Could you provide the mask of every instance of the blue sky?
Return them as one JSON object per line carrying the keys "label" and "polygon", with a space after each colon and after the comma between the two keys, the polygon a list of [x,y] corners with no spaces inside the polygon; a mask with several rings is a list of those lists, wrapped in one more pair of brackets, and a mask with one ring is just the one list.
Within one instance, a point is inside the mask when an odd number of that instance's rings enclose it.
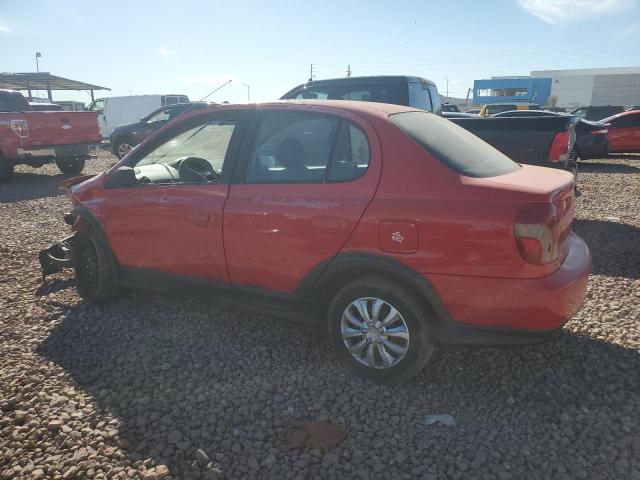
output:
{"label": "blue sky", "polygon": [[[184,93],[197,100],[229,78],[234,81],[208,100],[238,102],[246,101],[247,90],[244,84],[250,85],[251,101],[269,101],[309,78],[309,65],[313,62],[316,79],[344,76],[349,63],[354,75],[405,74],[422,76],[435,81],[444,94],[448,77],[450,94],[463,98],[475,79],[501,75],[528,75],[531,70],[625,66],[640,66],[640,0],[457,0],[443,1],[327,0],[313,2],[273,1],[108,1],[35,0],[12,2],[0,0],[0,70],[15,72],[35,71],[35,51],[42,51],[41,71],[109,87],[106,96],[151,93]],[[86,93],[54,93],[54,99],[90,100]]]}

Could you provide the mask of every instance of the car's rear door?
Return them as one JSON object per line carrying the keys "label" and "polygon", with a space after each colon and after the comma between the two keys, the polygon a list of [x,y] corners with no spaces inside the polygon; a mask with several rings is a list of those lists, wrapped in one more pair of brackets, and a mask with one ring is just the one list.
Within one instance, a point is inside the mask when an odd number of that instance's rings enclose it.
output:
{"label": "car's rear door", "polygon": [[245,301],[259,303],[270,297],[265,293],[293,294],[307,275],[315,268],[332,259],[346,242],[375,193],[381,170],[381,155],[377,135],[369,123],[354,115],[336,116],[328,109],[314,108],[315,112],[291,107],[285,110],[263,109],[254,130],[253,141],[245,145],[244,168],[237,169],[224,212],[224,240],[230,278],[237,295]]}
{"label": "car's rear door", "polygon": [[[222,238],[222,214],[228,195],[230,177],[246,121],[247,111],[226,111],[206,114],[177,123],[128,156],[126,163],[135,169],[139,181],[137,185],[124,188],[105,188],[108,197],[98,210],[110,245],[119,264],[129,276],[147,278],[151,274],[166,274],[157,278],[188,279],[197,278],[228,285],[228,278]],[[204,159],[221,175],[214,181],[207,181],[179,166],[187,157]]]}

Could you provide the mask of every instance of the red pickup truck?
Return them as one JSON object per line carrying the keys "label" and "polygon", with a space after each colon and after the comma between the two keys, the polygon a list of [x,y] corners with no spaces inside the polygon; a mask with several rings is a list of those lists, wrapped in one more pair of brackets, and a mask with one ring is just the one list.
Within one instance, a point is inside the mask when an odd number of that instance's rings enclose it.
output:
{"label": "red pickup truck", "polygon": [[55,162],[61,171],[66,174],[80,174],[92,148],[101,142],[97,112],[33,111],[23,95],[18,92],[9,90],[0,90],[0,182],[5,182],[11,179],[16,164],[26,164],[37,168],[47,163]]}

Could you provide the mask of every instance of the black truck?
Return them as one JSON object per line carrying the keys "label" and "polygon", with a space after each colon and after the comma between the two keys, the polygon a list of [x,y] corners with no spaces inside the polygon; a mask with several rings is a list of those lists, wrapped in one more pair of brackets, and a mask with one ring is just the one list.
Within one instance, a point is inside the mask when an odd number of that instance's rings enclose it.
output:
{"label": "black truck", "polygon": [[[556,117],[502,118],[487,117],[465,118],[448,118],[453,122],[475,134],[518,163],[561,168],[576,174],[577,170],[576,161],[570,154],[575,140],[575,125],[579,118],[569,116]],[[322,80],[309,82],[298,86],[283,95],[280,99],[311,99],[367,101],[396,104],[418,108],[442,115],[441,100],[435,83],[424,78],[411,76],[369,76]]]}

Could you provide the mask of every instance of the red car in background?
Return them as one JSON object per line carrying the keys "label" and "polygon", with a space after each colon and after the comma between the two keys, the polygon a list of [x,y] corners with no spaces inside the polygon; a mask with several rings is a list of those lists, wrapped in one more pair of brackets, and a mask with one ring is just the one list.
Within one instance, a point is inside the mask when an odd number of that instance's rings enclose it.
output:
{"label": "red car in background", "polygon": [[122,287],[154,289],[170,293],[197,294],[260,311],[300,319],[322,319],[341,360],[365,376],[384,381],[400,381],[418,372],[428,360],[435,344],[506,344],[535,342],[555,334],[582,303],[592,262],[586,244],[571,230],[574,211],[573,176],[565,171],[517,164],[469,132],[438,115],[403,106],[362,102],[288,101],[265,104],[214,106],[194,112],[158,131],[108,171],[69,188],[74,208],[65,218],[76,234],[40,253],[44,275],[73,264],[79,292],[87,301],[103,302],[115,298]]}
{"label": "red car in background", "polygon": [[604,119],[599,122],[601,124],[611,124],[608,128],[609,144],[609,153],[640,153],[640,110],[633,110],[624,112]]}

